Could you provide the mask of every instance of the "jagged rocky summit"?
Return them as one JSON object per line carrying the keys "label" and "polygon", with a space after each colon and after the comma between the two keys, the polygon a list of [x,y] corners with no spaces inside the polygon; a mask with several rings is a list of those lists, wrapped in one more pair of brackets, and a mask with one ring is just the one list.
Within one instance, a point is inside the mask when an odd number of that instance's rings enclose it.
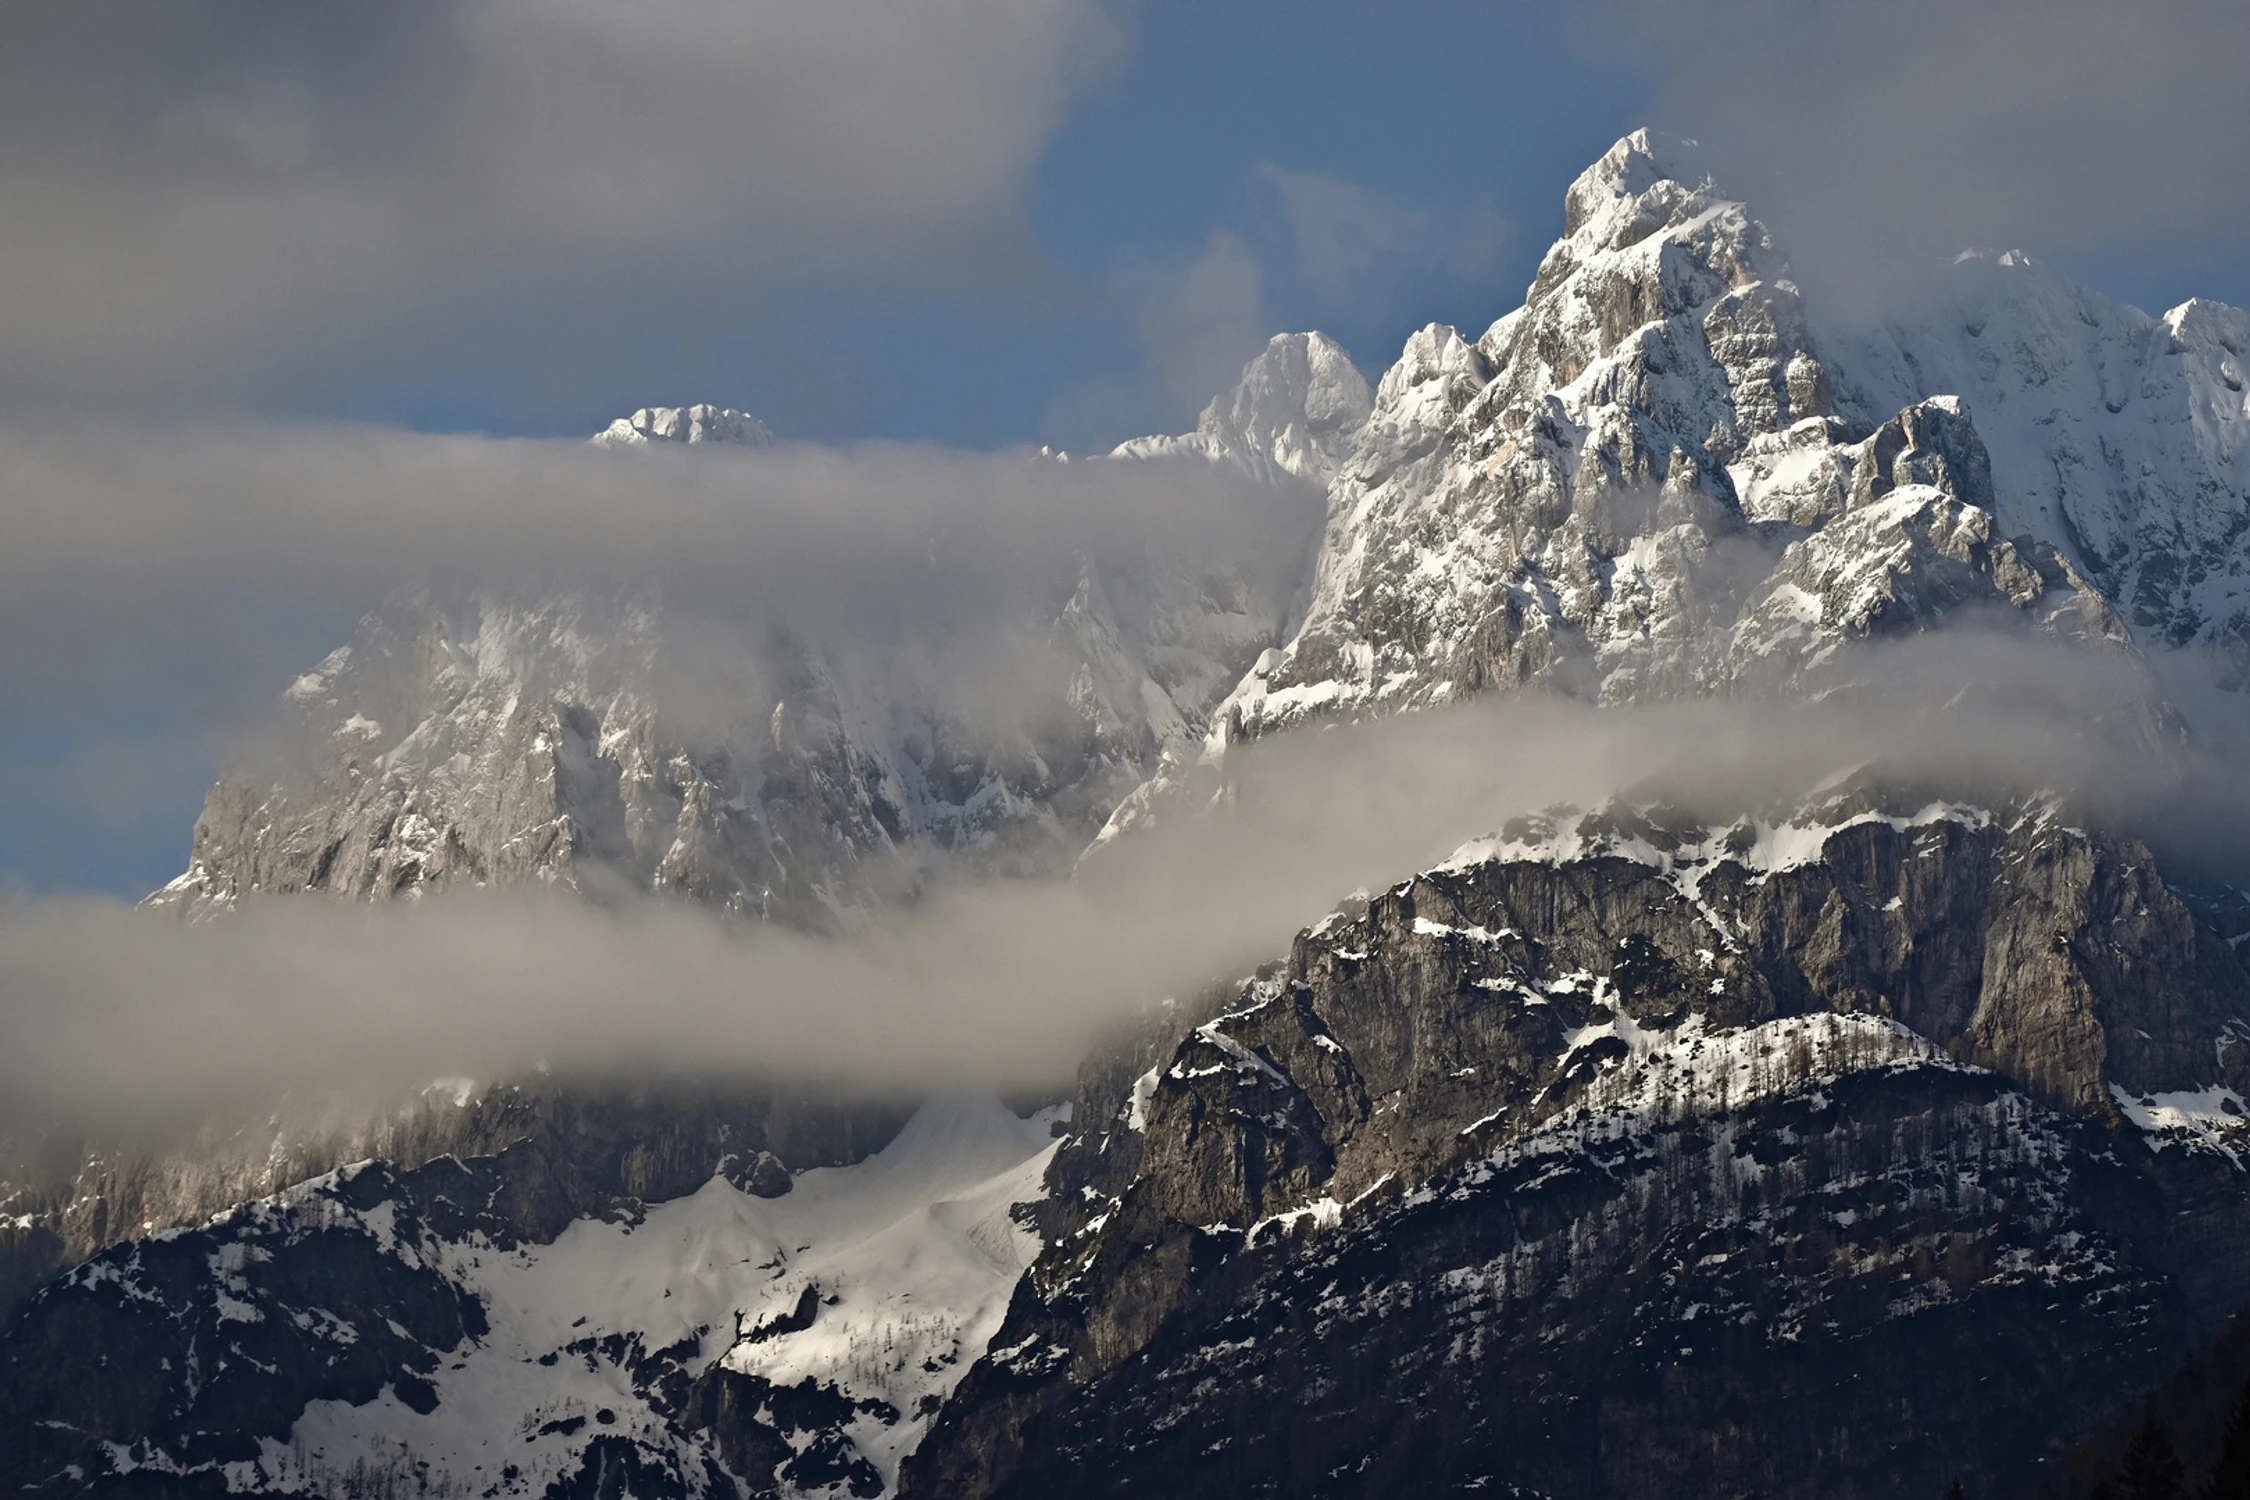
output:
{"label": "jagged rocky summit", "polygon": [[[1619,143],[1569,188],[1565,236],[1547,253],[1523,304],[1473,340],[1439,324],[1413,335],[1332,471],[1326,526],[1301,619],[1219,706],[1194,756],[1175,755],[1114,814],[1111,835],[1150,815],[1169,792],[1201,792],[1231,743],[1314,719],[1453,703],[1490,691],[1535,685],[1609,703],[1834,689],[1856,670],[1851,646],[1971,621],[2003,631],[2180,659],[2223,688],[2240,689],[2250,673],[2250,400],[2239,387],[2250,314],[2199,301],[2155,319],[2073,286],[2021,255],[1963,257],[1937,310],[1822,343],[1766,227],[1696,170],[1694,148],[1640,131]],[[2157,738],[2178,733],[2152,679],[2147,717]]]}
{"label": "jagged rocky summit", "polygon": [[[0,1341],[0,1481],[50,1490],[344,1492],[408,1483],[486,1494],[1047,1496],[1099,1477],[1103,1493],[1909,1496],[2011,1493],[2250,1302],[2249,984],[2240,895],[2180,887],[2141,842],[2052,794],[1893,784],[1876,766],[1801,801],[1713,817],[1633,800],[1525,820],[1318,922],[1254,979],[1179,1005],[1085,1064],[1067,1118],[961,1105],[796,1156],[722,1112],[669,1150],[677,1171],[550,1192],[536,1221],[510,1210],[563,1138],[554,1124],[318,1179],[190,1230],[130,1239],[46,1285]],[[1049,867],[1206,792],[1242,739],[1537,684],[1604,703],[1825,692],[1853,681],[1865,643],[1970,624],[2101,656],[2147,685],[2132,732],[2157,756],[2183,733],[2157,668],[2240,690],[2250,675],[2247,317],[2203,302],[2151,319],[2014,255],[1964,257],[1937,309],[1861,334],[1822,331],[1765,227],[1700,172],[1691,147],[1636,132],[1581,176],[1524,305],[1475,338],[1425,328],[1373,388],[1318,334],[1278,338],[1187,435],[1130,442],[1105,461],[1195,458],[1328,495],[1324,528],[1229,567],[1157,554],[1135,579],[1083,574],[1049,624],[1077,661],[1064,732],[964,723],[803,641],[770,647],[734,731],[683,737],[648,684],[669,649],[662,610],[636,599],[401,596],[291,694],[322,753],[300,781],[222,782],[199,822],[194,866],[158,902],[203,910],[253,890],[372,897],[522,878],[672,892],[815,927],[884,899],[931,868]],[[790,1231],[832,1201],[827,1238]]]}
{"label": "jagged rocky summit", "polygon": [[[1767,229],[1695,169],[1692,149],[1640,132],[1619,143],[1569,189],[1565,237],[1546,254],[1524,304],[1471,341],[1440,325],[1418,332],[1381,384],[1369,423],[1338,470],[1311,610],[1293,639],[1239,694],[1229,713],[1251,731],[1325,705],[1432,701],[1514,683],[1555,678],[1611,702],[1754,682],[1793,616],[1802,659],[1837,640],[1926,626],[1979,597],[2025,610],[2099,593],[2153,647],[2199,647],[2222,682],[2240,681],[2250,609],[2242,541],[2250,521],[2250,416],[2235,348],[2250,338],[2250,316],[2193,302],[2158,320],[2108,302],[2017,256],[1963,260],[1941,312],[1822,348]],[[1856,576],[1821,567],[1816,539],[1840,523],[1855,532],[1827,549],[1857,561]],[[1960,573],[1932,597],[1906,597],[1912,573]]]}
{"label": "jagged rocky summit", "polygon": [[[1073,668],[1033,726],[965,722],[930,684],[884,681],[806,640],[759,641],[729,729],[688,733],[663,722],[655,681],[675,651],[657,600],[545,593],[395,600],[290,693],[315,752],[298,786],[243,773],[213,788],[188,871],[157,899],[194,908],[244,892],[316,889],[359,896],[525,877],[672,891],[809,926],[915,887],[935,854],[966,853],[970,868],[1059,866],[1097,831],[1123,832],[1174,793],[1200,792],[1230,743],[1314,718],[1436,705],[1529,684],[1611,702],[1832,689],[1855,671],[1851,646],[1969,620],[2141,657],[2178,655],[2224,688],[2250,683],[2250,400],[2240,388],[2250,317],[2198,301],[2155,320],[2072,286],[2019,255],[1964,258],[1939,312],[1821,344],[1766,228],[1695,169],[1693,148],[1640,132],[1620,142],[1569,188],[1565,228],[1520,307],[1472,341],[1441,325],[1418,332],[1372,393],[1340,347],[1319,334],[1279,336],[1186,435],[1124,443],[1112,460],[1200,457],[1275,483],[1326,486],[1325,535],[1308,554],[1289,520],[1254,558],[1151,557],[1124,575],[1089,566],[1058,589],[1068,603],[1041,621]],[[736,414],[702,407],[639,412],[608,432],[716,441]],[[2177,734],[2151,680],[2151,735]]]}

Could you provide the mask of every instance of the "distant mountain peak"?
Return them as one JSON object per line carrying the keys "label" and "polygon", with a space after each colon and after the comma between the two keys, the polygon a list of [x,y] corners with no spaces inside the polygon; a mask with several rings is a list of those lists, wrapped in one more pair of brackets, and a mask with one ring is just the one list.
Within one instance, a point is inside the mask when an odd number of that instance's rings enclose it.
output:
{"label": "distant mountain peak", "polygon": [[653,443],[703,444],[712,443],[759,448],[773,444],[775,435],[763,421],[743,410],[706,404],[683,407],[646,407],[616,420],[590,441],[604,447],[644,446]]}
{"label": "distant mountain peak", "polygon": [[1301,423],[1307,444],[1322,451],[1346,448],[1373,408],[1373,391],[1341,345],[1324,333],[1312,332],[1274,335],[1264,350],[1246,365],[1235,388],[1212,399],[1201,415],[1197,430],[1268,450],[1287,439],[1289,427]]}
{"label": "distant mountain peak", "polygon": [[1204,409],[1193,434],[1139,438],[1118,446],[1112,457],[1137,458],[1193,455],[1236,464],[1264,478],[1285,475],[1325,484],[1355,445],[1375,404],[1375,393],[1339,342],[1318,331],[1278,334],[1244,367],[1235,387],[1216,396]]}

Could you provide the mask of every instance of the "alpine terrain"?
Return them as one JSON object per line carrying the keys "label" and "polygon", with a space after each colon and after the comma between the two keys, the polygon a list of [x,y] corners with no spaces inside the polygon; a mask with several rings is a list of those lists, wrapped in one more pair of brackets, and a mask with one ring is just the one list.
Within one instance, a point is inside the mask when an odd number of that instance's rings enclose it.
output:
{"label": "alpine terrain", "polygon": [[[1066,1096],[886,1103],[761,1082],[732,1093],[596,1088],[544,1077],[438,1087],[380,1119],[217,1135],[167,1150],[17,1141],[0,1167],[0,1489],[46,1495],[1238,1496],[1865,1497],[2065,1493],[2064,1454],[2250,1310],[2250,911],[2233,870],[2171,868],[2158,837],[2058,789],[1940,778],[1862,759],[1812,791],[1685,807],[1648,787],[1459,834],[1454,854],[1320,911],[1255,973],[1164,1002],[1086,1059]],[[1872,668],[1884,644],[1952,633],[2052,652],[2123,686],[2083,733],[2163,773],[2198,743],[2197,707],[2250,691],[2250,314],[2197,300],[2152,318],[2015,254],[1964,254],[1929,310],[1876,328],[1830,332],[1791,281],[1785,247],[1678,142],[1639,131],[1583,172],[1524,302],[1479,333],[1424,327],[1372,387],[1323,334],[1277,337],[1187,435],[1142,438],[1083,464],[1217,466],[1272,491],[1271,525],[1229,557],[1169,540],[1058,564],[1010,606],[1046,665],[1036,709],[996,721],[925,664],[781,622],[732,644],[722,712],[679,712],[673,687],[704,637],[651,590],[427,585],[399,593],[288,689],[296,759],[234,768],[209,792],[185,873],[148,898],[145,921],[219,921],[252,896],[368,903],[538,881],[602,902],[655,893],[838,939],[950,882],[1049,877],[1221,797],[1251,741],[1528,691],[1622,709],[1689,699],[1756,705],[1899,691]],[[775,437],[740,410],[643,409],[595,438],[615,464],[753,462]]]}

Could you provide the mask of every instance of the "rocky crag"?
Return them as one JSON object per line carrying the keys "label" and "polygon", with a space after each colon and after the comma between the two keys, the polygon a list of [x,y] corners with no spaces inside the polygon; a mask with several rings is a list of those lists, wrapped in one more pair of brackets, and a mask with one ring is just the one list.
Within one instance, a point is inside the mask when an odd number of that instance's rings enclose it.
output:
{"label": "rocky crag", "polygon": [[2192,301],[2158,319],[2109,302],[2019,255],[1962,257],[1935,312],[1822,339],[1769,230],[1697,168],[1695,148],[1642,131],[1621,141],[1568,189],[1564,235],[1544,257],[1524,304],[1473,339],[1436,324],[1411,337],[1329,483],[1328,519],[1302,620],[1215,711],[1207,741],[1120,805],[1118,829],[1221,763],[1228,744],[1318,718],[1435,705],[1534,683],[1607,703],[1832,687],[1852,670],[1845,646],[1974,618],[1993,628],[2182,656],[2195,678],[2242,688],[2250,605],[2250,406],[2240,374],[2250,314]]}
{"label": "rocky crag", "polygon": [[2010,1493],[2123,1392],[2156,1380],[2250,1296],[2250,1264],[2232,1250],[2250,1221],[2240,1152],[2250,1143],[2250,985],[2231,948],[2167,890],[2145,849],[2071,826],[2052,804],[1981,811],[1858,785],[1816,807],[1716,828],[1630,805],[1527,822],[1304,932],[1288,957],[1136,1079],[1092,1068],[1040,1211],[1046,1247],[980,1365],[907,1470],[906,1495],[1042,1495],[1089,1467],[1115,1476],[1114,1493],[1377,1495],[1518,1485],[1546,1495],[1909,1495],[1967,1476],[1975,1493]]}
{"label": "rocky crag", "polygon": [[770,1187],[794,1170],[852,1162],[883,1145],[904,1117],[894,1104],[811,1099],[772,1089],[635,1091],[537,1078],[482,1087],[463,1079],[434,1086],[398,1108],[373,1117],[344,1113],[324,1123],[279,1116],[209,1126],[195,1138],[156,1150],[144,1142],[90,1142],[75,1134],[15,1139],[0,1182],[0,1318],[12,1315],[24,1297],[62,1268],[119,1242],[206,1219],[352,1163],[378,1159],[409,1169],[443,1157],[508,1156],[524,1194],[546,1205],[547,1218],[518,1227],[524,1234],[626,1201],[658,1201],[695,1188],[731,1160]]}
{"label": "rocky crag", "polygon": [[579,1110],[599,1133],[531,1135],[490,1154],[440,1157],[410,1171],[364,1161],[186,1228],[148,1236],[95,1257],[46,1289],[19,1314],[0,1354],[0,1480],[34,1492],[571,1494],[734,1495],[737,1480],[873,1495],[990,1334],[1026,1255],[1008,1206],[1033,1194],[1052,1145],[1053,1112],[1023,1120],[993,1103],[929,1107],[871,1137],[834,1117],[798,1119],[781,1158],[738,1129],[720,1156],[676,1108],[620,1131],[620,1110]]}

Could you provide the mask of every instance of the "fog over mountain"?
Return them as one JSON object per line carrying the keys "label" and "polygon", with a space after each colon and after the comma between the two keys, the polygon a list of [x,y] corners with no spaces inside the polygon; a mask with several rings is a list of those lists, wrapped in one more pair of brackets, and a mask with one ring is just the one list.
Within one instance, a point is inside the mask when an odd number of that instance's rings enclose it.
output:
{"label": "fog over mountain", "polygon": [[831,936],[732,925],[686,903],[594,888],[595,910],[553,895],[469,890],[368,909],[247,896],[226,920],[179,924],[101,901],[33,902],[0,913],[0,957],[15,1048],[3,1076],[11,1123],[191,1120],[218,1100],[246,1101],[253,1110],[340,1093],[374,1109],[439,1077],[506,1078],[536,1069],[594,1078],[810,1077],[885,1091],[1043,1088],[1066,1078],[1094,1040],[1164,997],[1190,995],[1257,967],[1313,912],[1404,870],[1436,864],[1471,837],[1558,804],[1589,808],[1628,793],[1723,826],[1743,817],[1780,816],[1835,773],[1871,766],[1908,784],[2040,791],[2154,837],[2187,868],[2222,868],[2250,820],[2231,762],[2183,752],[2150,778],[2145,743],[2085,727],[2130,702],[2137,683],[2009,640],[1969,638],[1934,654],[1910,644],[1868,663],[1851,702],[1822,707],[1693,703],[1606,711],[1540,698],[1257,745],[1230,765],[1224,804],[1108,846],[1074,876],[942,883],[906,908],[869,907]]}

